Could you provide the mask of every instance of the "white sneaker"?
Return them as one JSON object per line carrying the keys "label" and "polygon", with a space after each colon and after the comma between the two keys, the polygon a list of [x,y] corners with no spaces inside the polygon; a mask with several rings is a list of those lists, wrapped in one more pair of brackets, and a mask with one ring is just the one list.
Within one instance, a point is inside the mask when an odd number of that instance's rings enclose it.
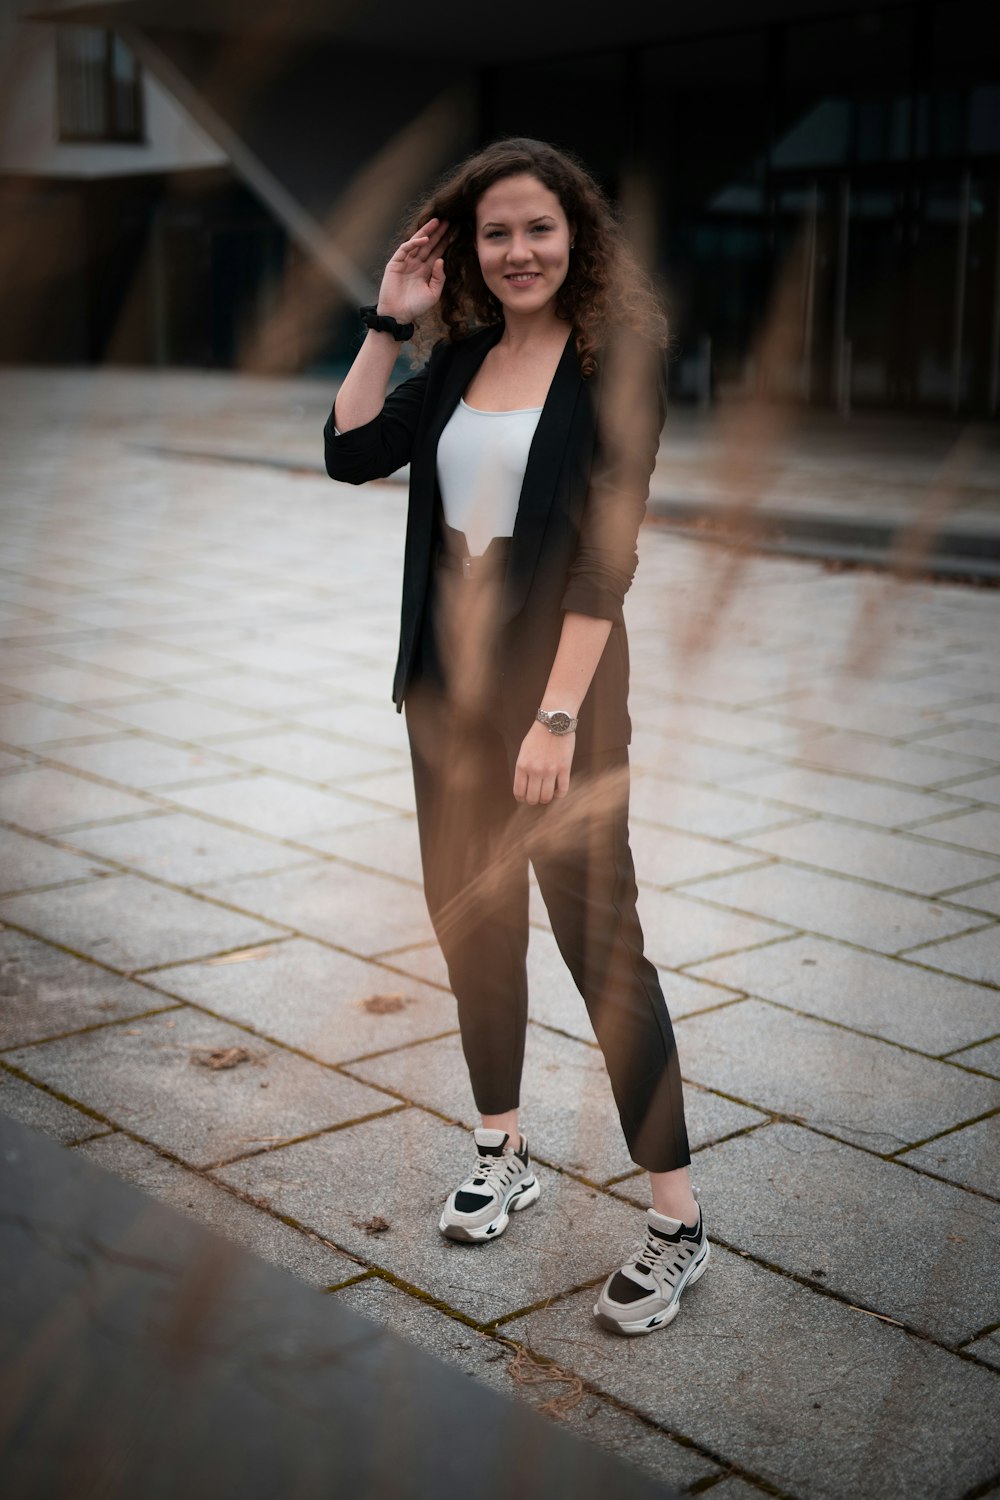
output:
{"label": "white sneaker", "polygon": [[478,1156],[476,1171],[449,1195],[438,1226],[444,1235],[454,1240],[478,1242],[499,1237],[507,1227],[510,1211],[521,1211],[539,1198],[540,1188],[532,1169],[526,1139],[521,1135],[519,1148],[508,1147],[509,1138],[506,1132],[479,1127],[474,1133]]}
{"label": "white sneaker", "polygon": [[710,1251],[700,1209],[697,1223],[693,1228],[650,1209],[647,1213],[647,1237],[633,1258],[608,1278],[594,1307],[594,1316],[603,1327],[625,1334],[643,1334],[668,1325],[678,1313],[680,1296],[685,1288],[699,1279],[707,1267]]}

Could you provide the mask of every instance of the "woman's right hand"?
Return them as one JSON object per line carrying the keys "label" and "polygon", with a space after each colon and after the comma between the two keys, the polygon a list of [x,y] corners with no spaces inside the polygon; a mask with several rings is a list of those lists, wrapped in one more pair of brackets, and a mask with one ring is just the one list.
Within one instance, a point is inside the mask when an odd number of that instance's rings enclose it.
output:
{"label": "woman's right hand", "polygon": [[447,221],[431,218],[409,239],[403,243],[388,262],[381,283],[377,304],[377,313],[395,318],[401,322],[414,322],[432,308],[440,298],[445,279],[443,256],[438,253],[443,247],[448,231]]}

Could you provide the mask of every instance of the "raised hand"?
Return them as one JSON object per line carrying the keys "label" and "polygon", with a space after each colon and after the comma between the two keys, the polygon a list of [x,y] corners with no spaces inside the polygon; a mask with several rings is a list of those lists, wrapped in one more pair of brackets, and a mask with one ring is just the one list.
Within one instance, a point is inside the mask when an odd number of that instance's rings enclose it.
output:
{"label": "raised hand", "polygon": [[376,310],[381,314],[394,317],[401,322],[415,321],[435,305],[441,294],[445,279],[443,255],[439,254],[446,242],[448,227],[447,221],[431,218],[409,239],[403,243],[388,262],[381,283]]}

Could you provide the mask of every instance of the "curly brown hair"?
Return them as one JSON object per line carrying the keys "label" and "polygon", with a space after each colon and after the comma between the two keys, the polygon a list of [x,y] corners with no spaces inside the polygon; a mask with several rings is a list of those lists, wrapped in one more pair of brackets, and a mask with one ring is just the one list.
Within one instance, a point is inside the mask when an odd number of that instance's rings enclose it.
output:
{"label": "curly brown hair", "polygon": [[600,354],[614,328],[630,327],[663,348],[668,344],[667,319],[654,286],[630,248],[616,213],[596,181],[572,155],[547,143],[514,136],[492,143],[453,168],[407,217],[399,240],[410,238],[431,216],[448,221],[450,234],[443,254],[446,279],[440,301],[422,321],[413,340],[418,363],[442,337],[453,342],[465,337],[476,328],[497,323],[502,317],[502,306],[483,281],[476,248],[476,207],[483,193],[501,179],[524,174],[531,175],[556,195],[576,235],[566,279],[556,294],[556,311],[574,327],[581,372],[588,377],[597,370]]}

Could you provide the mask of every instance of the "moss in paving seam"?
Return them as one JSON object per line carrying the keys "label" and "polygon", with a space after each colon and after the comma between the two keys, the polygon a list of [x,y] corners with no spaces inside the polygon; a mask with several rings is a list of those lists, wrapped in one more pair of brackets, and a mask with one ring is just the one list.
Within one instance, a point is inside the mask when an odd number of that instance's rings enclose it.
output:
{"label": "moss in paving seam", "polygon": [[401,1112],[402,1106],[395,1104],[383,1109],[315,1130],[307,1132],[297,1137],[283,1138],[276,1143],[262,1146],[233,1157],[228,1157],[203,1165],[195,1170],[205,1173],[253,1159],[260,1156],[281,1151],[288,1147],[325,1137],[360,1124],[383,1118]]}

